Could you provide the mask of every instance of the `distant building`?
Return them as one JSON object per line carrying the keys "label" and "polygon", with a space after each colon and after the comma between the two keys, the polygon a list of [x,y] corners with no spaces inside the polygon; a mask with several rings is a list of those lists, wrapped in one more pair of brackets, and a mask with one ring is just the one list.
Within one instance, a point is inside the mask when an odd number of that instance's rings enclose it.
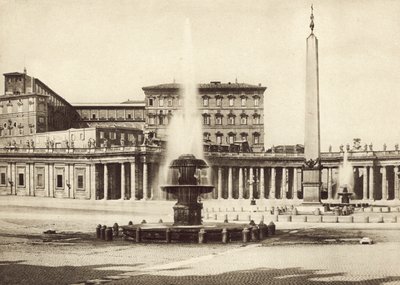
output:
{"label": "distant building", "polygon": [[[244,141],[249,143],[253,150],[257,151],[263,149],[264,127],[264,93],[267,88],[260,85],[253,85],[242,83],[222,83],[218,81],[214,81],[207,84],[199,84],[198,106],[203,119],[203,137],[205,142],[218,145],[230,145]],[[182,102],[180,95],[180,85],[175,83],[163,84],[153,86],[143,87],[145,95],[145,107],[146,129],[155,133],[158,138],[166,139],[166,129],[173,115],[175,110],[181,108]]]}
{"label": "distant building", "polygon": [[145,121],[144,112],[144,107],[145,105],[143,101],[136,101],[128,100],[121,103],[87,103],[73,104],[74,107],[79,115],[78,120],[78,125],[81,127],[108,127],[112,126],[129,127],[143,130]]}
{"label": "distant building", "polygon": [[52,131],[63,130],[74,127],[77,120],[78,115],[74,108],[64,99],[38,79],[27,75],[26,72],[22,73],[16,72],[4,74],[5,80],[5,94],[0,96],[0,144],[12,143],[15,144],[22,144],[21,137],[28,136],[38,133]]}

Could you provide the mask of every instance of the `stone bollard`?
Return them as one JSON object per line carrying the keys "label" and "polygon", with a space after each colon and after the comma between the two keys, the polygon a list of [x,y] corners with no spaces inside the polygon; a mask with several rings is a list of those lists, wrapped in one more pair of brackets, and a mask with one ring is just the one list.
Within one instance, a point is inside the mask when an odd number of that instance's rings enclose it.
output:
{"label": "stone bollard", "polygon": [[135,240],[137,243],[141,242],[141,228],[139,227],[137,227],[136,230]]}
{"label": "stone bollard", "polygon": [[222,231],[222,243],[227,243],[228,241],[228,232],[226,228],[223,228]]}
{"label": "stone bollard", "polygon": [[314,215],[319,216],[321,215],[321,212],[319,208],[316,208],[314,212]]}
{"label": "stone bollard", "polygon": [[163,223],[163,220],[161,219],[159,219],[158,223]]}
{"label": "stone bollard", "polygon": [[265,225],[263,221],[261,221],[258,226],[259,230],[259,239],[262,240],[266,238],[268,234],[268,229],[266,225]]}
{"label": "stone bollard", "polygon": [[112,241],[113,239],[113,228],[111,227],[107,227],[105,230],[105,240],[108,241]]}
{"label": "stone bollard", "polygon": [[268,233],[271,235],[275,235],[275,232],[276,228],[275,224],[271,221],[268,226]]}
{"label": "stone bollard", "polygon": [[101,229],[100,235],[100,239],[105,240],[105,233],[107,226],[105,225],[103,225]]}
{"label": "stone bollard", "polygon": [[129,226],[132,226],[133,224],[132,220],[131,222],[130,220],[128,223]]}
{"label": "stone bollard", "polygon": [[101,238],[101,226],[99,223],[96,228],[96,238],[99,239]]}
{"label": "stone bollard", "polygon": [[228,223],[228,216],[229,215],[225,214],[224,223]]}
{"label": "stone bollard", "polygon": [[146,224],[147,223],[145,219],[143,220],[142,220],[141,224]]}
{"label": "stone bollard", "polygon": [[247,243],[249,240],[249,230],[246,226],[244,229],[243,227],[242,234],[242,239],[243,243]]}
{"label": "stone bollard", "polygon": [[171,229],[169,228],[167,228],[165,232],[166,236],[166,241],[167,243],[171,243]]}
{"label": "stone bollard", "polygon": [[113,234],[115,237],[119,237],[119,225],[116,223],[114,223],[113,228]]}
{"label": "stone bollard", "polygon": [[258,241],[259,237],[259,230],[257,226],[253,226],[251,229],[251,240],[254,242]]}
{"label": "stone bollard", "polygon": [[206,243],[206,232],[203,228],[201,229],[200,230],[198,234],[198,241],[201,245],[201,243]]}

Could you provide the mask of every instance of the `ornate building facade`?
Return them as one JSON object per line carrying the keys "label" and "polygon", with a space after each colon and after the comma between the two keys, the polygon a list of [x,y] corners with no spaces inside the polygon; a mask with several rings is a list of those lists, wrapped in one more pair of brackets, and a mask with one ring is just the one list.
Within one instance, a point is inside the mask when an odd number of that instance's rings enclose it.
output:
{"label": "ornate building facade", "polygon": [[[222,83],[218,81],[214,81],[207,84],[198,84],[198,90],[197,105],[203,119],[203,137],[205,142],[216,145],[232,145],[238,142],[247,142],[254,151],[263,149],[264,143],[264,93],[267,88],[260,85],[253,85],[242,83]],[[156,134],[159,139],[166,139],[166,129],[174,113],[182,104],[180,93],[180,85],[175,83],[163,84],[153,86],[143,87],[145,95],[145,103],[146,129]]]}

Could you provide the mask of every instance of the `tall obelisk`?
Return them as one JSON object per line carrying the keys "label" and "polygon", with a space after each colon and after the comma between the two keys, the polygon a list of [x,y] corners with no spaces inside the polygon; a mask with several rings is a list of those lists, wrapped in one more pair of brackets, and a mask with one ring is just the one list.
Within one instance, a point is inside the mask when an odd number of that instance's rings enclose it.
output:
{"label": "tall obelisk", "polygon": [[313,6],[311,6],[311,22],[310,24],[311,32],[306,41],[307,46],[306,65],[306,82],[305,105],[305,141],[304,145],[305,149],[305,163],[303,169],[303,205],[320,204],[321,175],[320,152],[320,128],[319,105],[319,83],[318,60],[318,41],[313,32],[314,26]]}

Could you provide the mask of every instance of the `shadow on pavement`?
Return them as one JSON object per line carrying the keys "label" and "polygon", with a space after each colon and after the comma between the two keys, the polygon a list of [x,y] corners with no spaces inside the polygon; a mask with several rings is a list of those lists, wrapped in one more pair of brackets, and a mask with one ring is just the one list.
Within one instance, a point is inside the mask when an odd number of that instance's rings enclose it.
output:
{"label": "shadow on pavement", "polygon": [[18,261],[0,261],[0,284],[5,284],[9,285],[14,284],[39,284],[43,285],[50,284],[69,284],[79,282],[84,282],[85,280],[98,279],[112,275],[117,275],[125,271],[117,270],[98,270],[101,268],[108,268],[124,266],[134,267],[141,264],[105,264],[90,266],[63,266],[57,267],[41,266],[22,264],[23,260]]}
{"label": "shadow on pavement", "polygon": [[317,270],[306,270],[299,268],[274,269],[260,268],[257,269],[231,272],[216,275],[200,276],[176,276],[144,275],[137,276],[123,280],[115,281],[107,284],[134,284],[159,285],[163,284],[174,285],[201,285],[208,284],[228,285],[232,284],[239,285],[254,285],[277,284],[283,285],[290,284],[318,284],[341,285],[345,284],[376,285],[386,282],[400,281],[400,276],[380,278],[374,278],[366,280],[355,280],[354,277],[347,281],[332,281],[327,279],[344,276],[344,273],[321,273]]}

